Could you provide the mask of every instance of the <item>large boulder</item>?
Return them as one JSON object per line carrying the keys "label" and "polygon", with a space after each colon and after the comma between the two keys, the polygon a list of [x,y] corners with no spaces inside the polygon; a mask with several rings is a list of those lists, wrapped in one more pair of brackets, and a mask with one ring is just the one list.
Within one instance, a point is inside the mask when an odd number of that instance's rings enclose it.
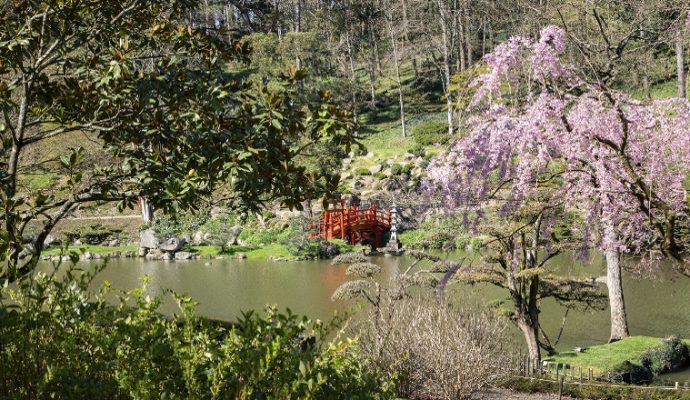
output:
{"label": "large boulder", "polygon": [[168,252],[176,252],[180,250],[186,242],[183,239],[179,238],[171,238],[159,244],[158,248],[163,251]]}
{"label": "large boulder", "polygon": [[54,245],[59,245],[60,243],[60,241],[54,236],[50,234],[48,235],[47,235],[43,243],[44,247],[48,247]]}
{"label": "large boulder", "polygon": [[204,239],[205,233],[202,231],[196,231],[190,241],[192,245],[197,246],[201,245],[206,244],[205,240]]}
{"label": "large boulder", "polygon": [[190,260],[194,258],[194,254],[189,252],[182,251],[175,253],[175,257],[174,255],[175,260]]}
{"label": "large boulder", "polygon": [[226,244],[228,246],[232,246],[238,244],[238,240],[240,235],[242,232],[243,228],[238,225],[234,225],[236,226],[231,227],[228,233],[228,240]]}
{"label": "large boulder", "polygon": [[159,242],[157,238],[153,229],[147,229],[140,232],[140,248],[151,249],[158,248]]}
{"label": "large boulder", "polygon": [[369,171],[373,174],[377,174],[381,172],[383,168],[380,164],[378,164],[369,168]]}

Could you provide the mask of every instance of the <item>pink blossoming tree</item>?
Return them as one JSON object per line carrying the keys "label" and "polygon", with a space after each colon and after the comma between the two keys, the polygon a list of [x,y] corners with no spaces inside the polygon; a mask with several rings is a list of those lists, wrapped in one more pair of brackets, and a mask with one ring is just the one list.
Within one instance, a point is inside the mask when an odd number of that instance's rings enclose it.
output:
{"label": "pink blossoming tree", "polygon": [[[515,37],[500,45],[484,59],[489,70],[476,80],[477,90],[472,106],[476,112],[467,125],[473,127],[468,135],[455,143],[432,162],[428,169],[429,175],[445,196],[449,208],[463,211],[480,223],[485,208],[500,205],[496,215],[510,221],[527,206],[539,205],[531,221],[541,223],[546,211],[558,209],[572,210],[582,217],[582,223],[576,226],[584,247],[594,247],[604,252],[607,260],[607,282],[612,313],[611,341],[628,335],[621,279],[620,254],[627,253],[655,259],[659,255],[675,260],[681,271],[688,272],[687,252],[677,242],[678,223],[688,218],[688,190],[682,185],[690,169],[690,105],[686,99],[672,99],[641,102],[609,87],[608,70],[589,79],[564,60],[567,34],[561,28],[550,26],[543,29],[538,40],[522,37]],[[615,63],[626,44],[613,47],[611,63]],[[549,235],[541,234],[539,240],[549,242]]]}

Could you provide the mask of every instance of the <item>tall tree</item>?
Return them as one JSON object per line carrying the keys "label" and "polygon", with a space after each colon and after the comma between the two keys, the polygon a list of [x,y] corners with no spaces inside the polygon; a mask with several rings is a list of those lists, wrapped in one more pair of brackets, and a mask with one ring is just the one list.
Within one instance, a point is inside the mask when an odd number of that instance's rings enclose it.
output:
{"label": "tall tree", "polygon": [[[501,212],[521,216],[523,207],[536,199],[551,206],[577,210],[585,219],[579,230],[584,243],[606,252],[609,272],[608,281],[612,321],[611,341],[618,340],[628,334],[620,274],[619,252],[631,252],[642,256],[646,250],[656,250],[678,261],[681,272],[688,273],[687,257],[677,244],[676,221],[688,217],[687,190],[683,184],[690,169],[690,132],[686,122],[690,116],[690,104],[686,99],[665,100],[642,103],[608,87],[619,54],[610,49],[612,59],[604,65],[606,69],[597,71],[595,79],[579,74],[575,66],[563,61],[566,48],[566,33],[560,28],[551,26],[543,29],[538,40],[522,37],[513,37],[486,57],[488,72],[478,78],[478,90],[473,104],[483,111],[472,122],[473,128],[469,137],[460,141],[435,161],[428,172],[447,195],[447,205],[482,215],[481,205],[497,196],[507,202]],[[624,43],[610,46],[619,52],[625,49]],[[558,190],[542,191],[543,185],[553,185]]]}
{"label": "tall tree", "polygon": [[[0,21],[0,97],[2,147],[0,156],[1,208],[0,256],[4,262],[0,277],[13,279],[37,264],[45,239],[58,222],[83,203],[118,202],[120,207],[132,207],[139,196],[147,198],[155,207],[165,210],[186,210],[209,198],[216,188],[223,185],[228,195],[222,200],[231,208],[253,209],[268,201],[282,201],[286,206],[299,208],[303,199],[322,196],[337,185],[337,178],[311,175],[294,160],[316,143],[346,148],[352,143],[352,117],[331,103],[328,91],[314,104],[301,103],[293,88],[304,76],[304,72],[293,68],[277,89],[250,85],[242,80],[246,47],[220,40],[226,36],[185,26],[192,3],[184,1],[152,0],[119,3],[94,1],[67,2],[55,1],[4,3]],[[45,168],[45,163],[32,163],[24,157],[33,147],[70,139],[79,134],[102,146],[102,156],[89,162],[78,141],[48,166],[60,171],[59,190],[32,192],[21,181]]]}

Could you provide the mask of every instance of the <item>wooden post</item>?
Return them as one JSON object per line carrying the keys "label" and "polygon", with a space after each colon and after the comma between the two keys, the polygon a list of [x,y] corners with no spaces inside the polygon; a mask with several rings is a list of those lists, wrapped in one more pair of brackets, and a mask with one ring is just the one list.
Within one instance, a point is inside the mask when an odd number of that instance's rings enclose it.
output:
{"label": "wooden post", "polygon": [[583,380],[582,367],[579,367],[579,383],[582,384]]}
{"label": "wooden post", "polygon": [[556,371],[555,376],[556,380],[558,380],[560,375],[560,363],[557,362],[556,365]]}
{"label": "wooden post", "polygon": [[564,375],[560,378],[559,383],[559,400],[562,400],[564,385],[565,375]]}
{"label": "wooden post", "polygon": [[674,385],[675,390],[678,390],[679,388],[679,382],[675,382],[675,387]]}
{"label": "wooden post", "polygon": [[571,382],[575,381],[574,380],[574,367],[573,369],[572,365],[569,365],[570,370],[571,374]]}
{"label": "wooden post", "polygon": [[588,382],[591,382],[593,379],[593,372],[592,368],[589,368],[588,373]]}
{"label": "wooden post", "polygon": [[341,210],[340,222],[341,240],[344,240],[345,238],[345,209],[344,206]]}

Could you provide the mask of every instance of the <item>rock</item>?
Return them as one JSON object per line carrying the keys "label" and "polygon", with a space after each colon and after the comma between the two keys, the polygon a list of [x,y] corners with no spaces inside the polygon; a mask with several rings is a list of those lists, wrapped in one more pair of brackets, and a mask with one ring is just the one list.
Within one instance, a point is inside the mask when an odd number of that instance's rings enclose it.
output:
{"label": "rock", "polygon": [[342,159],[342,164],[344,165],[348,165],[352,163],[352,159],[350,158],[346,158]]}
{"label": "rock", "polygon": [[348,172],[346,172],[341,174],[340,179],[341,182],[352,179],[353,177],[352,173]]}
{"label": "rock", "polygon": [[223,208],[216,206],[215,206],[211,208],[210,213],[211,218],[216,218],[223,214],[224,212]]}
{"label": "rock", "polygon": [[75,246],[78,246],[83,244],[81,240],[79,239],[75,240],[72,244]]}
{"label": "rock", "polygon": [[174,254],[171,252],[164,252],[162,255],[161,259],[164,260],[172,260],[174,258]]}
{"label": "rock", "polygon": [[273,262],[286,262],[287,260],[286,258],[280,257],[269,257],[269,260]]}
{"label": "rock", "polygon": [[383,167],[379,164],[378,164],[369,168],[369,171],[373,174],[377,174],[382,171]]}
{"label": "rock", "polygon": [[118,251],[114,251],[116,252],[111,252],[109,255],[109,257],[114,259],[117,258],[121,258],[122,253]]}
{"label": "rock", "polygon": [[147,255],[148,251],[148,249],[146,248],[140,247],[138,251],[138,257],[145,257]]}
{"label": "rock", "polygon": [[354,181],[353,186],[353,188],[357,190],[361,189],[364,185],[364,184],[361,180],[357,179],[359,180]]}
{"label": "rock", "polygon": [[102,254],[96,253],[94,255],[93,253],[92,259],[97,260],[103,259],[105,257]]}
{"label": "rock", "polygon": [[159,249],[153,248],[155,249],[149,249],[149,250],[146,255],[146,258],[149,259],[155,259],[153,260],[162,259],[163,254],[160,249]]}
{"label": "rock", "polygon": [[339,255],[340,251],[339,247],[335,244],[327,241],[324,241],[320,243],[320,251],[319,251],[321,255],[329,259],[331,259]]}
{"label": "rock", "polygon": [[153,249],[158,248],[159,244],[158,240],[153,229],[147,229],[140,232],[140,248]]}
{"label": "rock", "polygon": [[122,253],[122,257],[127,258],[133,258],[135,256],[134,252],[130,251],[127,251]]}
{"label": "rock", "polygon": [[119,247],[121,243],[120,242],[119,240],[115,239],[110,241],[106,244],[110,247]]}
{"label": "rock", "polygon": [[184,240],[180,238],[171,238],[160,244],[159,243],[158,248],[161,250],[167,252],[176,252],[180,250],[184,244]]}
{"label": "rock", "polygon": [[341,194],[340,199],[344,201],[348,206],[352,206],[354,204],[359,204],[360,200],[356,195],[347,193],[348,194]]}
{"label": "rock", "polygon": [[227,244],[228,246],[232,246],[237,244],[238,239],[243,229],[240,225],[236,225],[232,227],[231,227],[229,232],[228,234],[229,238]]}
{"label": "rock", "polygon": [[236,253],[235,256],[236,259],[247,259],[247,255],[244,253]]}
{"label": "rock", "polygon": [[415,159],[415,155],[410,153],[406,153],[403,155],[403,159],[406,161],[411,161]]}
{"label": "rock", "polygon": [[89,252],[88,251],[84,253],[80,256],[81,261],[82,260],[89,260],[93,259],[93,255]]}
{"label": "rock", "polygon": [[382,181],[381,187],[382,189],[388,191],[392,191],[397,190],[401,188],[400,182],[394,179],[386,179]]}
{"label": "rock", "polygon": [[417,157],[414,161],[415,165],[417,166],[421,166],[424,162],[424,158],[420,157]]}
{"label": "rock", "polygon": [[197,246],[201,245],[206,244],[205,237],[205,233],[202,231],[198,231],[196,232],[195,232],[191,240],[190,239],[191,244]]}
{"label": "rock", "polygon": [[181,251],[176,253],[175,254],[174,256],[175,260],[190,260],[193,258],[194,254],[189,252]]}
{"label": "rock", "polygon": [[58,245],[61,243],[60,242],[55,236],[48,234],[50,235],[47,235],[43,243],[44,247],[48,247],[54,245]]}
{"label": "rock", "polygon": [[366,154],[366,158],[373,158],[375,155],[375,153],[373,152],[369,152]]}

